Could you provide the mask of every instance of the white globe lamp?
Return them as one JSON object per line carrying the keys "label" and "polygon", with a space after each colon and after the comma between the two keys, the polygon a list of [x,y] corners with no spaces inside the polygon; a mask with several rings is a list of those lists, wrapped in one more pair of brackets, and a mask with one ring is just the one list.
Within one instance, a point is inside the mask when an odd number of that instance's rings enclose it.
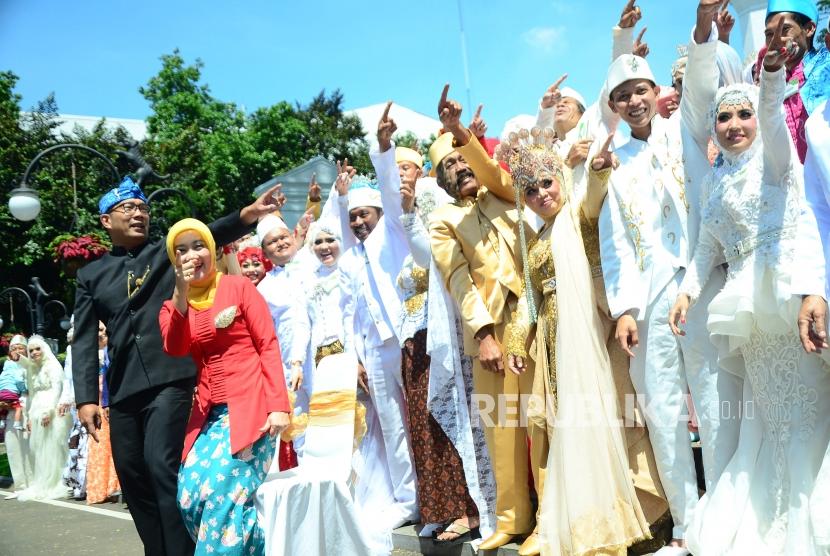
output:
{"label": "white globe lamp", "polygon": [[37,191],[21,183],[21,186],[11,191],[8,206],[13,217],[21,221],[30,221],[35,219],[39,214],[41,209],[41,205]]}

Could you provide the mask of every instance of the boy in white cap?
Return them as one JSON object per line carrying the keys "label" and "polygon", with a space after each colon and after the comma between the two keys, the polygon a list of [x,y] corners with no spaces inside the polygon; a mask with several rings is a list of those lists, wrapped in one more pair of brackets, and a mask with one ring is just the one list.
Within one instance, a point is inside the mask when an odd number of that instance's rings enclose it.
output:
{"label": "boy in white cap", "polygon": [[[717,48],[717,31],[712,22],[721,2],[716,0],[704,0],[698,10],[698,29],[704,37],[691,43],[680,118],[664,119],[657,114],[658,86],[646,60],[628,53],[616,59],[610,66],[605,86],[608,106],[630,127],[631,139],[615,152],[621,164],[612,174],[608,194],[599,220],[603,274],[612,317],[618,319],[616,336],[631,358],[630,371],[632,382],[643,407],[660,475],[674,522],[671,546],[662,548],[664,554],[687,554],[684,536],[699,496],[685,413],[687,392],[691,393],[699,416],[706,484],[713,486],[735,449],[739,425],[736,413],[742,385],[736,376],[721,372],[706,327],[708,303],[724,283],[723,269],[714,272],[686,326],[685,335],[676,339],[667,325],[668,314],[698,237],[700,184],[710,168],[707,160],[708,134],[706,130],[707,110],[694,101],[700,89],[717,85],[717,68],[709,51]],[[728,406],[733,414],[721,414]]]}

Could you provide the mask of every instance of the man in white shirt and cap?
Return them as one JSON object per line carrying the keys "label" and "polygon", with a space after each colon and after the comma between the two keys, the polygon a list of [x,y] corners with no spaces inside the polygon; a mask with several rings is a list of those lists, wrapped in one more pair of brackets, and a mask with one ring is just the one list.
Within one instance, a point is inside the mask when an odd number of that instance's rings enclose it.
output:
{"label": "man in white shirt and cap", "polygon": [[697,315],[689,314],[684,336],[675,338],[667,325],[668,314],[697,241],[701,182],[710,170],[708,156],[707,110],[694,101],[699,87],[714,87],[718,82],[714,51],[717,47],[717,32],[710,13],[706,24],[698,27],[710,38],[691,43],[680,118],[664,119],[657,114],[658,86],[646,59],[626,53],[610,65],[604,90],[608,91],[607,104],[630,127],[631,140],[615,151],[621,165],[612,173],[607,197],[600,216],[600,234],[603,274],[611,314],[618,319],[616,335],[623,349],[629,354],[631,379],[646,418],[660,476],[674,522],[672,541],[662,554],[686,554],[684,535],[699,497],[694,462],[687,426],[686,395],[690,391],[699,417],[706,485],[713,486],[736,448],[739,427],[738,408],[742,386],[740,378],[720,370],[706,326],[708,304],[726,280],[722,267],[714,271],[695,308]]}
{"label": "man in white shirt and cap", "polygon": [[355,354],[359,362],[359,383],[369,395],[380,425],[389,480],[393,488],[394,508],[385,508],[387,525],[392,528],[418,518],[415,478],[407,429],[401,367],[401,350],[397,333],[403,299],[396,282],[409,250],[401,220],[400,184],[401,178],[391,138],[395,130],[395,123],[388,117],[390,101],[378,125],[378,150],[369,153],[378,177],[378,185],[363,177],[354,177],[348,192],[348,226],[357,243],[342,255],[338,265],[343,300],[341,304],[344,320],[345,341],[344,350]]}
{"label": "man in white shirt and cap", "polygon": [[[261,219],[257,226],[257,236],[264,254],[275,265],[258,284],[257,289],[266,300],[272,317],[280,346],[288,387],[297,392],[295,405],[307,411],[311,388],[311,376],[308,356],[310,333],[310,325],[304,302],[305,296],[302,280],[304,274],[303,263],[297,259],[298,246],[294,235],[281,217],[271,214]],[[295,442],[295,449],[302,443]]]}

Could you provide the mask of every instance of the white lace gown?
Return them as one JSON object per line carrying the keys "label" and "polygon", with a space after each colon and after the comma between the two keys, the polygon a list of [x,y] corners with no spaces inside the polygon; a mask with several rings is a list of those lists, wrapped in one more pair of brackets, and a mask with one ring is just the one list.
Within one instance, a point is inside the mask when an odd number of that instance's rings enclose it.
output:
{"label": "white lace gown", "polygon": [[738,448],[716,485],[699,501],[687,539],[691,551],[698,556],[737,554],[826,555],[815,539],[810,519],[810,500],[830,435],[830,360],[826,351],[820,356],[806,353],[801,346],[796,322],[802,294],[823,293],[823,259],[820,272],[815,272],[815,257],[822,253],[812,213],[806,209],[800,166],[793,153],[781,108],[785,84],[782,71],[775,74],[764,72],[757,110],[760,133],[751,150],[737,157],[726,156],[704,188],[700,238],[681,290],[695,299],[713,267],[725,260],[729,265],[726,285],[709,305],[709,329],[720,352],[722,368],[745,377],[743,406],[724,410],[743,412]]}
{"label": "white lace gown", "polygon": [[[68,411],[63,417],[59,417],[56,410],[60,399],[64,377],[63,370],[57,360],[45,356],[41,368],[33,367],[28,372],[29,404],[27,410],[31,431],[29,442],[31,455],[33,462],[33,475],[28,487],[19,493],[19,500],[64,498],[68,495],[68,488],[63,484],[62,472],[68,456],[68,438],[72,423],[72,419]],[[41,425],[43,418],[48,416],[52,421],[46,426]]]}

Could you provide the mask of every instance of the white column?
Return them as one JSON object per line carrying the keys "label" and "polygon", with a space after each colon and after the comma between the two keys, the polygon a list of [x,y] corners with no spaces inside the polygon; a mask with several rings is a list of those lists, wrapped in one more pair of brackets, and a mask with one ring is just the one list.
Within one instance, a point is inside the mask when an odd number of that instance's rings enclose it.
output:
{"label": "white column", "polygon": [[764,44],[765,14],[766,16],[767,0],[732,0],[731,4],[734,8],[743,34],[743,52],[745,60],[750,56],[754,57]]}

